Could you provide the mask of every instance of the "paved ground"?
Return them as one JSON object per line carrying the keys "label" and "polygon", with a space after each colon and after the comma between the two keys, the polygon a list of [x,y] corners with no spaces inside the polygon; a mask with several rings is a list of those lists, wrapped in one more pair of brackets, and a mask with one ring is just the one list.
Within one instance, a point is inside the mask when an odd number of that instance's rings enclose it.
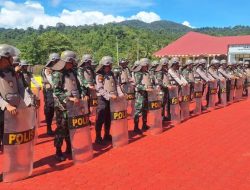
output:
{"label": "paved ground", "polygon": [[[170,129],[165,124],[163,133],[157,136],[153,136],[148,133],[141,137],[135,136],[130,132],[130,144],[122,148],[112,149],[111,145],[104,147],[94,146],[95,152],[94,159],[84,164],[74,166],[71,159],[59,164],[56,163],[54,157],[53,139],[44,135],[45,130],[45,126],[39,127],[39,138],[35,150],[34,174],[28,179],[14,183],[8,184],[0,183],[0,190],[21,190],[32,189],[30,190],[71,189],[77,190],[84,189],[157,189],[182,190],[250,190],[250,101],[245,100],[231,105],[222,109],[218,109],[191,119]],[[129,121],[130,130],[132,130],[132,120]]]}

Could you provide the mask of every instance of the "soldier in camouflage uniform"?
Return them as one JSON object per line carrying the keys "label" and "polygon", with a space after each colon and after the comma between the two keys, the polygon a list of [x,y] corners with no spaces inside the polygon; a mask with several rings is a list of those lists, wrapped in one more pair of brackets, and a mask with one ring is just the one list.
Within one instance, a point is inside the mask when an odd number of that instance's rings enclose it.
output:
{"label": "soldier in camouflage uniform", "polygon": [[250,65],[249,61],[245,61],[244,64],[244,70],[246,74],[246,95],[247,97],[249,92],[250,93],[249,91],[248,93],[248,89],[250,85]]}
{"label": "soldier in camouflage uniform", "polygon": [[[81,88],[81,92],[82,94],[85,98],[86,99],[90,100],[90,89],[95,89],[95,73],[91,65],[93,61],[93,59],[92,55],[88,54],[84,54],[86,55],[83,55],[82,60],[79,62],[77,72],[77,76],[80,83]],[[90,108],[90,103],[88,100],[88,104]]]}
{"label": "soldier in camouflage uniform", "polygon": [[[100,61],[99,65],[96,69],[96,87],[98,103],[97,108],[96,125],[95,123],[96,136],[95,143],[102,145],[106,144],[105,143],[104,141],[112,141],[112,137],[110,134],[111,117],[110,108],[110,99],[116,99],[118,95],[119,96],[124,96],[118,83],[112,71],[112,67],[113,61],[112,57],[108,56],[104,56]],[[101,133],[103,123],[104,125],[104,138],[102,138]]]}
{"label": "soldier in camouflage uniform", "polygon": [[51,67],[57,62],[60,60],[60,55],[57,53],[52,53],[51,55],[50,53],[49,59],[47,63],[43,69],[41,73],[43,87],[44,105],[44,113],[47,126],[47,135],[54,135],[54,132],[53,132],[51,127],[53,118],[54,116],[54,100],[53,96],[52,79],[52,71]]}
{"label": "soldier in camouflage uniform", "polygon": [[80,98],[84,98],[80,92],[80,87],[79,83],[77,79],[77,75],[74,71],[74,66],[77,62],[76,55],[73,51],[67,51],[62,52],[60,60],[53,65],[52,70],[53,70],[52,77],[53,90],[55,103],[56,115],[57,127],[55,133],[54,145],[56,148],[56,159],[59,161],[63,161],[66,159],[61,149],[63,142],[64,138],[66,142],[66,149],[65,154],[71,154],[71,144],[69,135],[68,122],[68,116],[66,108],[66,104],[69,100],[75,104],[78,104]]}
{"label": "soldier in camouflage uniform", "polygon": [[150,60],[146,58],[142,58],[140,61],[139,65],[134,69],[135,81],[135,87],[136,95],[135,93],[136,100],[135,105],[134,124],[134,132],[138,134],[142,134],[142,132],[139,128],[139,117],[142,116],[143,125],[142,126],[142,130],[148,130],[149,128],[147,125],[147,121],[148,101],[148,96],[147,92],[149,91],[153,91],[153,87],[150,76],[148,71],[149,63],[150,65]]}
{"label": "soldier in camouflage uniform", "polygon": [[[155,83],[156,87],[160,89],[163,93],[163,102],[162,108],[163,106],[162,113],[163,121],[169,121],[170,119],[170,104],[168,103],[169,95],[168,89],[170,82],[169,84],[168,72],[168,68],[169,60],[166,58],[161,58],[160,63],[156,68],[155,71]],[[167,117],[165,114],[167,108]]]}
{"label": "soldier in camouflage uniform", "polygon": [[156,79],[155,74],[155,70],[160,63],[156,60],[154,61],[152,61],[149,67],[149,72],[151,79],[152,84],[155,86]]}

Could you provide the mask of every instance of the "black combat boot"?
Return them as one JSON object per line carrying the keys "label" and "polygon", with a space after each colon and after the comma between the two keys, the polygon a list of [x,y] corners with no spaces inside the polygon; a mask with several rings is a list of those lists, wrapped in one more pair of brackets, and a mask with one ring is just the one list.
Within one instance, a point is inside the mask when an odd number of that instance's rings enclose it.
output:
{"label": "black combat boot", "polygon": [[67,142],[66,140],[66,149],[65,154],[72,154],[71,142]]}
{"label": "black combat boot", "polygon": [[142,130],[145,131],[147,131],[150,127],[145,123],[147,122],[143,122]]}
{"label": "black combat boot", "polygon": [[47,135],[50,136],[54,136],[54,132],[51,127],[52,126],[47,126]]}
{"label": "black combat boot", "polygon": [[105,143],[102,138],[101,136],[97,136],[95,140],[95,143],[99,145],[105,145]]}
{"label": "black combat boot", "polygon": [[112,136],[109,134],[105,134],[104,136],[104,140],[110,142],[112,141]]}
{"label": "black combat boot", "polygon": [[55,155],[58,162],[61,162],[66,160],[66,159],[62,152],[61,148],[56,148],[56,155]]}
{"label": "black combat boot", "polygon": [[139,129],[138,125],[138,121],[134,120],[134,132],[137,134],[141,135],[142,133],[143,132]]}

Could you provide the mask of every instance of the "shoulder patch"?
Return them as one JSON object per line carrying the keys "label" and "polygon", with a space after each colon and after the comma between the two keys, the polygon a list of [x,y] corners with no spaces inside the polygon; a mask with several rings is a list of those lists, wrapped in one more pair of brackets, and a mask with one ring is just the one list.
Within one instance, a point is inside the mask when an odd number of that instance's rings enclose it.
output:
{"label": "shoulder patch", "polygon": [[98,82],[103,82],[104,81],[104,77],[102,75],[98,75]]}

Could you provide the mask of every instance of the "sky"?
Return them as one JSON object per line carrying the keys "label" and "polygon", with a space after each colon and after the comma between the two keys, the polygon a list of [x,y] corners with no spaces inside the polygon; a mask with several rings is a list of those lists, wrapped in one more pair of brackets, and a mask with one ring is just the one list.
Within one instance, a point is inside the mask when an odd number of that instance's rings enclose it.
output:
{"label": "sky", "polygon": [[120,0],[38,0],[0,0],[0,28],[25,28],[30,27],[37,28],[41,25],[48,26],[54,26],[59,22],[69,25],[77,26],[87,24],[103,24],[111,22],[120,22],[120,21],[136,19],[149,23],[154,21],[163,20],[173,21],[194,28],[204,27],[208,26],[221,27],[240,25],[250,25],[250,0],[239,0],[235,1],[229,0]]}

